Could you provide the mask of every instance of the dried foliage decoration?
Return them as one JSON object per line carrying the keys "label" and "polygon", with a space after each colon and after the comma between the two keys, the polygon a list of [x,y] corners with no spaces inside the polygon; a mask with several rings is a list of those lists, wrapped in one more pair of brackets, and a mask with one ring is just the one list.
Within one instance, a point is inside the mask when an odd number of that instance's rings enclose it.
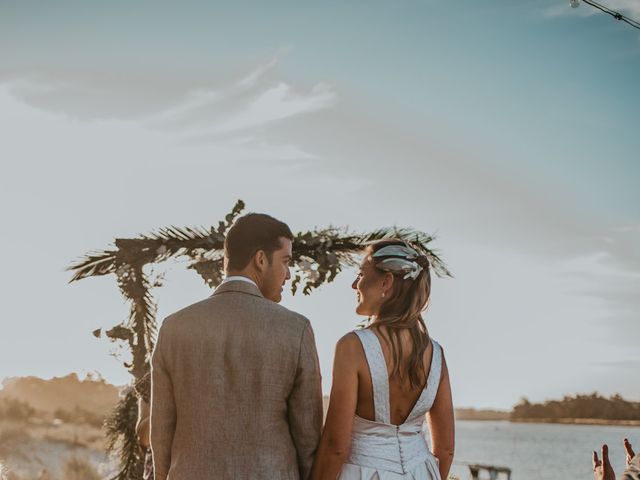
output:
{"label": "dried foliage decoration", "polygon": [[144,462],[144,458],[142,450],[138,444],[138,440],[135,430],[138,410],[137,405],[137,396],[132,388],[127,388],[123,394],[120,400],[105,422],[105,430],[107,437],[107,451],[112,452],[118,451],[120,463],[120,470],[114,479],[120,479],[141,480],[143,475]]}

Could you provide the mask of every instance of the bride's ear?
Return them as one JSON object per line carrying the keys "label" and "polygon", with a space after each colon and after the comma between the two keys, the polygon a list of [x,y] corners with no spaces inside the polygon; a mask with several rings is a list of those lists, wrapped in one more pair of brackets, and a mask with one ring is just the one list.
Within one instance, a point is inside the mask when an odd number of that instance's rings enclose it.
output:
{"label": "bride's ear", "polygon": [[389,272],[385,272],[382,285],[383,293],[384,291],[385,296],[391,293],[395,279],[393,274]]}

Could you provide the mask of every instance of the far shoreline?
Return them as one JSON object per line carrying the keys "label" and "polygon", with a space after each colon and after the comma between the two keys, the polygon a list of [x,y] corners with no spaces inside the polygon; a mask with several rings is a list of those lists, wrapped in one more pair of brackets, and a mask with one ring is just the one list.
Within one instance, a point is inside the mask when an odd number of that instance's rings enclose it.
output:
{"label": "far shoreline", "polygon": [[616,426],[625,426],[640,427],[640,420],[621,420],[607,419],[585,418],[539,418],[541,419],[533,418],[523,418],[521,419],[510,419],[509,421],[513,423],[534,423],[557,424],[584,425]]}
{"label": "far shoreline", "polygon": [[466,421],[483,422],[502,421],[511,423],[550,424],[577,425],[606,426],[617,426],[640,427],[640,420],[621,420],[599,419],[571,418],[560,418],[556,419],[550,418],[525,418],[521,419],[497,418],[457,418],[456,421]]}

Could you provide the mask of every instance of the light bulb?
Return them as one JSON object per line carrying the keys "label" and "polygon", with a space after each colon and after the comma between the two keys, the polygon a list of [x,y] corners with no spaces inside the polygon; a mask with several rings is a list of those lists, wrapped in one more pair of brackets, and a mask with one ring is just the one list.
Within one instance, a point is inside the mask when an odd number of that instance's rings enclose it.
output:
{"label": "light bulb", "polygon": [[580,0],[570,0],[569,2],[571,7],[574,8],[576,8],[580,6]]}

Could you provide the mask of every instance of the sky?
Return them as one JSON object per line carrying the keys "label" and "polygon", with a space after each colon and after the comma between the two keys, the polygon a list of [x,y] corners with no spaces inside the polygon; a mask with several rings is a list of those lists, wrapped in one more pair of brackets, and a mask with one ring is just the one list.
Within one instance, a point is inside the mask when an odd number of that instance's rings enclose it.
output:
{"label": "sky", "polygon": [[[114,238],[131,237],[165,226],[213,226],[242,198],[250,211],[267,212],[287,222],[294,232],[336,224],[360,232],[397,224],[437,234],[435,243],[455,278],[434,280],[431,305],[425,316],[431,334],[445,349],[456,406],[510,409],[523,395],[534,401],[596,391],[639,401],[640,337],[640,119],[640,32],[583,4],[574,10],[564,1],[511,2],[379,1],[329,2],[123,2],[0,2],[0,239],[2,303],[0,377],[97,372],[116,385],[128,383],[124,350],[90,334],[125,320],[128,310],[111,275],[70,284],[66,267],[88,252],[110,247]],[[308,316],[316,333],[325,393],[329,393],[334,342],[363,320],[354,313],[353,271],[348,271],[309,297],[285,295],[283,304]],[[164,287],[155,290],[159,319],[211,294],[199,277],[180,260],[155,267],[155,273],[166,273]],[[640,19],[640,2],[608,0],[605,4]]]}

